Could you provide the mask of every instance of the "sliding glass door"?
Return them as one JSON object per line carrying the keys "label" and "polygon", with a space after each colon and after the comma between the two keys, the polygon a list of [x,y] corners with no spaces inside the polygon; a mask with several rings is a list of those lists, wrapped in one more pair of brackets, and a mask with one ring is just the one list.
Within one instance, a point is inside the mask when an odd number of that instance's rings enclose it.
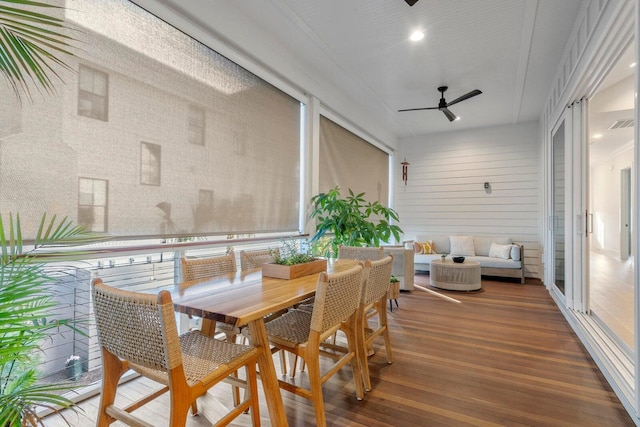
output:
{"label": "sliding glass door", "polygon": [[552,215],[550,219],[551,242],[552,244],[551,252],[553,269],[552,285],[564,298],[565,292],[565,233],[564,229],[565,225],[565,137],[565,121],[563,117],[552,133]]}
{"label": "sliding glass door", "polygon": [[588,239],[589,249],[587,253],[589,293],[589,311],[593,317],[617,344],[631,354],[634,345],[634,249],[632,245],[632,231],[634,227],[632,212],[635,201],[632,197],[636,184],[632,178],[634,174],[634,99],[635,89],[634,68],[629,66],[634,62],[634,44],[631,44],[610,71],[589,101],[588,116],[589,128],[587,142],[589,156],[588,198]]}

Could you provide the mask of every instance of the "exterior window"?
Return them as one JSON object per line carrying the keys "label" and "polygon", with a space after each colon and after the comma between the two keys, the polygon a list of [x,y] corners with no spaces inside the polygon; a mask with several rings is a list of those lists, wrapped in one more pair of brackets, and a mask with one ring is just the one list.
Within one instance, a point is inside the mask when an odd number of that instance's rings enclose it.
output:
{"label": "exterior window", "polygon": [[104,121],[108,121],[108,75],[100,71],[81,65],[79,69],[78,113],[78,115]]}
{"label": "exterior window", "polygon": [[85,227],[86,231],[97,232],[107,232],[108,181],[100,179],[79,178],[78,189],[78,225]]}
{"label": "exterior window", "polygon": [[160,145],[143,142],[141,144],[141,169],[140,183],[144,185],[152,185],[159,186],[161,181],[160,179],[161,175],[161,147]]}
{"label": "exterior window", "polygon": [[198,107],[194,106],[189,106],[188,129],[188,139],[190,143],[197,145],[205,145],[205,114],[204,110]]}

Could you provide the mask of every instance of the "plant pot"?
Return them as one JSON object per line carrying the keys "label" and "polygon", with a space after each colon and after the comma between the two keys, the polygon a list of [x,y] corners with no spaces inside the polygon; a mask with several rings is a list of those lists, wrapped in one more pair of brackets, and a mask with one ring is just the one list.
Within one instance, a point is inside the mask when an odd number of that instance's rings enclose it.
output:
{"label": "plant pot", "polygon": [[66,372],[68,380],[76,381],[80,380],[82,376],[82,364],[80,359],[70,360],[66,365]]}
{"label": "plant pot", "polygon": [[310,262],[288,266],[271,263],[267,263],[263,264],[262,271],[262,276],[284,279],[294,279],[300,277],[319,273],[327,270],[327,259],[318,259]]}
{"label": "plant pot", "polygon": [[397,299],[399,298],[400,288],[400,281],[396,281],[398,282],[390,282],[390,287],[387,295],[387,299]]}

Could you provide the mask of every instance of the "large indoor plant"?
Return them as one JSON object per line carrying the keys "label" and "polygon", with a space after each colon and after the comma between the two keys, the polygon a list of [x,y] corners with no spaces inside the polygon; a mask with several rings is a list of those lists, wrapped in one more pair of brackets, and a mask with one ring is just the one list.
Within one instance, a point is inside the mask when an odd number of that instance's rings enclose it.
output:
{"label": "large indoor plant", "polygon": [[364,199],[365,193],[356,194],[349,188],[349,196],[341,197],[340,188],[337,186],[327,192],[318,194],[311,198],[310,218],[317,221],[316,232],[309,242],[317,244],[324,240],[326,244],[323,252],[328,256],[337,256],[338,245],[357,246],[380,246],[381,241],[387,243],[392,239],[399,241],[402,230],[395,222],[400,221],[396,211],[383,205],[377,201],[369,202]]}
{"label": "large indoor plant", "polygon": [[[42,425],[35,409],[39,407],[70,407],[73,403],[59,394],[72,387],[67,383],[49,384],[38,384],[37,362],[42,343],[52,334],[59,333],[62,327],[73,327],[69,321],[53,318],[52,313],[55,303],[52,289],[58,280],[47,273],[46,265],[38,258],[39,254],[54,246],[79,244],[94,240],[98,236],[85,232],[81,227],[73,226],[67,218],[58,221],[55,216],[49,219],[43,214],[33,245],[24,246],[19,216],[13,217],[10,213],[6,223],[0,215],[0,423],[0,427],[12,426],[33,426]],[[68,252],[68,258],[80,256],[81,252]]]}

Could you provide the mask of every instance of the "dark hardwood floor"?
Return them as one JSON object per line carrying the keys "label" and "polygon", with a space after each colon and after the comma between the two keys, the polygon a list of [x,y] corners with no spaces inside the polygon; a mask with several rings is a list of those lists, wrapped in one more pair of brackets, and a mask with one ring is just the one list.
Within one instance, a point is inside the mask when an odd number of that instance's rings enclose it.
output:
{"label": "dark hardwood floor", "polygon": [[[506,281],[492,281],[483,278],[483,290],[476,292],[436,291],[460,301],[460,304],[420,290],[401,294],[398,308],[390,314],[395,363],[387,365],[381,341],[376,344],[377,353],[371,357],[373,390],[361,401],[356,401],[350,369],[346,368],[327,382],[324,388],[328,425],[339,426],[634,426],[633,422],[541,284],[532,280],[524,285]],[[313,410],[309,402],[282,391],[290,426],[315,426]],[[97,397],[84,404],[86,416],[70,415],[69,420],[79,426],[91,425]],[[149,413],[149,423],[163,425],[168,400],[164,396]],[[229,386],[223,385],[213,391],[222,406],[230,403]],[[202,416],[190,418],[189,426],[208,425]],[[429,275],[416,275],[416,283],[428,287]],[[131,390],[144,387],[139,379],[124,385]],[[243,416],[233,425],[250,426],[249,416]],[[270,425],[264,403],[261,409],[263,425]],[[50,416],[46,426],[63,425]],[[305,373],[297,373],[295,381],[305,381]]]}

